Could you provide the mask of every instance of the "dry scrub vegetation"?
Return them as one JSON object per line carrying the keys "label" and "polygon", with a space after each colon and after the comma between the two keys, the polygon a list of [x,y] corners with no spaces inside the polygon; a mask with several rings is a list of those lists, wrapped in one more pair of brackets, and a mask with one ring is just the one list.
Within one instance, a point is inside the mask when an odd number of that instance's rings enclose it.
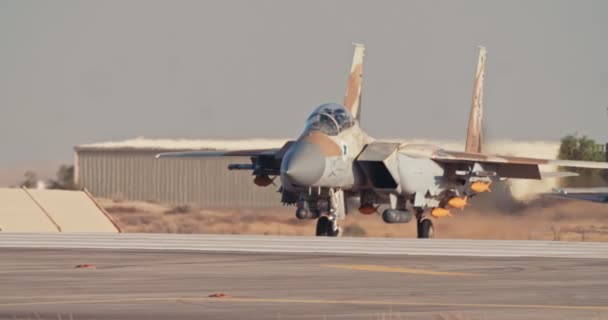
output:
{"label": "dry scrub vegetation", "polygon": [[[587,241],[608,241],[608,205],[578,201],[555,199],[534,201],[510,210],[476,207],[472,205],[464,211],[453,210],[454,217],[435,220],[436,235],[439,238],[544,240]],[[115,220],[124,232],[186,233],[234,234],[291,235],[314,235],[315,221],[304,221],[296,219],[294,215],[294,207],[267,209],[215,209],[195,208],[187,206],[167,206],[145,202],[126,202],[104,199],[99,202]],[[345,236],[389,237],[415,237],[415,228],[413,223],[392,225],[384,223],[378,213],[368,216],[352,211],[343,223]]]}

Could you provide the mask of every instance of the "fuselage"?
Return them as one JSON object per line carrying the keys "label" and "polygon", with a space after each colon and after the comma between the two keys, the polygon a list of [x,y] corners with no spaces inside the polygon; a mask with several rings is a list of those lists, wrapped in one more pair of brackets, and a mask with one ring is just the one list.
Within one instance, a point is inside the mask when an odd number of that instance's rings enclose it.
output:
{"label": "fuselage", "polygon": [[[412,145],[395,143],[394,151],[383,161],[367,162],[361,161],[357,164],[357,158],[374,139],[361,129],[358,123],[353,121],[348,110],[337,104],[323,104],[312,113],[303,132],[286,153],[281,164],[281,179],[283,187],[290,192],[301,193],[312,193],[322,189],[338,188],[352,194],[361,190],[382,191],[377,193],[396,195],[413,199],[416,194],[424,195],[424,199],[419,196],[418,203],[423,206],[434,205],[440,200],[442,191],[458,189],[458,185],[451,182],[445,174],[445,168],[431,159],[432,154],[442,149],[431,145]],[[382,176],[378,174],[383,169],[387,180],[374,181],[366,176]],[[369,174],[366,170],[374,170],[373,174]]]}
{"label": "fuselage", "polygon": [[312,188],[326,187],[333,188],[340,188],[346,190],[356,189],[361,181],[361,174],[355,166],[355,160],[365,146],[373,140],[360,127],[353,119],[349,111],[339,104],[324,104],[315,110],[308,119],[307,124],[303,132],[285,155],[281,165],[281,178],[283,186],[290,191],[306,191]]}

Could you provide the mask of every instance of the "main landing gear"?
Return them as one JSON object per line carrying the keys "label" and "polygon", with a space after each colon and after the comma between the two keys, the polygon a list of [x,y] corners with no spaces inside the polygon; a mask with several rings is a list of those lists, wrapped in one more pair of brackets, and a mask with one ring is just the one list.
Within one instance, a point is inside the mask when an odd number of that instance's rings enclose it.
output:
{"label": "main landing gear", "polygon": [[424,210],[416,210],[417,232],[417,238],[423,239],[428,238],[434,238],[434,229],[433,224],[431,220],[423,217]]}

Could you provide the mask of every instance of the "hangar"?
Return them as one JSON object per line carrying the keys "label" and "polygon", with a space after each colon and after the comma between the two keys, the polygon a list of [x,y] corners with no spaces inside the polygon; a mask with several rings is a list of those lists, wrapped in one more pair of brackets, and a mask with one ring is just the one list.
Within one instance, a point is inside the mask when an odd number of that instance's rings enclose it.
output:
{"label": "hangar", "polygon": [[155,159],[155,155],[160,152],[203,150],[223,150],[269,148],[281,147],[286,141],[285,139],[217,140],[181,140],[137,138],[125,141],[84,144],[75,147],[75,179],[77,184],[87,189],[96,197],[100,198],[148,201],[169,204],[188,204],[211,208],[232,207],[244,207],[259,208],[280,206],[280,195],[278,191],[278,184],[262,188],[255,185],[250,171],[228,171],[227,166],[231,163],[251,163],[248,157],[180,159]]}

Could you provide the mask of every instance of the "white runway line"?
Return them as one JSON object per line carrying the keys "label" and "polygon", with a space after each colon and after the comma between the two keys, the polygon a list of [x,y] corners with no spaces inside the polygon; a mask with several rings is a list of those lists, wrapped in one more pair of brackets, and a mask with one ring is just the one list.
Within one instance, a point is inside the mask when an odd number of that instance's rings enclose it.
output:
{"label": "white runway line", "polygon": [[224,252],[297,253],[388,255],[468,256],[493,257],[546,257],[569,258],[608,258],[608,243],[541,241],[467,240],[445,239],[360,238],[334,238],[291,236],[253,236],[219,235],[165,234],[134,234],[68,233],[57,234],[53,233],[46,234],[38,233],[0,233],[0,248],[78,248],[101,249],[195,251]]}

